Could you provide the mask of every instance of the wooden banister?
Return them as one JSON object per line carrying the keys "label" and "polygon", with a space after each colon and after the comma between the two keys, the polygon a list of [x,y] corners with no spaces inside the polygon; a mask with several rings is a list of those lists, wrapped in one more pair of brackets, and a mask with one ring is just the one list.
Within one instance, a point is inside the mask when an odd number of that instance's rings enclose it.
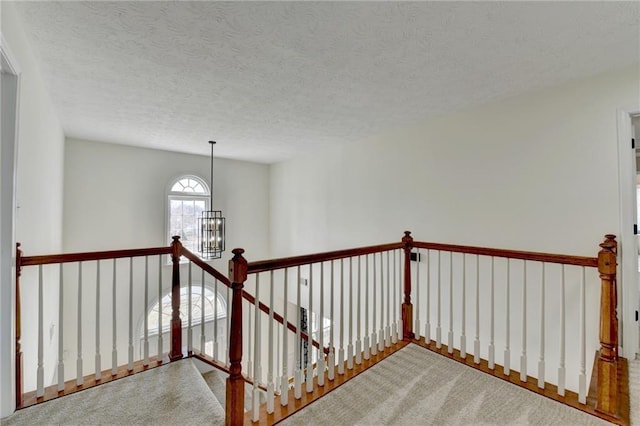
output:
{"label": "wooden banister", "polygon": [[21,306],[20,283],[22,260],[22,252],[20,248],[20,243],[16,243],[16,271],[15,294],[15,377],[16,407],[19,408],[23,406],[23,393],[24,375],[23,356],[21,346]]}
{"label": "wooden banister", "polygon": [[247,260],[242,256],[244,249],[236,248],[231,252],[235,255],[229,262],[229,276],[231,280],[232,295],[229,344],[229,359],[230,365],[229,369],[230,373],[226,383],[226,407],[225,425],[229,426],[242,425],[244,417],[244,380],[242,374],[242,347],[243,329],[242,308],[243,290],[244,284],[247,278]]}
{"label": "wooden banister", "polygon": [[402,243],[385,244],[341,250],[312,254],[283,258],[252,262],[248,263],[248,274],[255,273],[317,263],[333,260],[348,258],[397,249],[404,247]]}
{"label": "wooden banister", "polygon": [[598,258],[545,253],[521,251],[457,245],[414,241],[412,247],[443,251],[481,255],[493,257],[499,257],[524,260],[571,265],[590,267],[598,267]]}
{"label": "wooden banister", "polygon": [[231,282],[228,277],[225,276],[210,265],[208,264],[195,254],[190,251],[183,246],[181,246],[181,254],[196,265],[212,276],[217,280],[226,286],[231,288]]}
{"label": "wooden banister", "polygon": [[34,256],[23,256],[21,262],[21,266],[27,266],[53,264],[66,263],[84,261],[90,261],[121,258],[126,258],[157,255],[168,254],[172,254],[172,246],[149,248],[136,249],[118,250],[94,252],[86,252],[63,254],[42,255]]}
{"label": "wooden banister", "polygon": [[404,252],[404,300],[402,306],[402,314],[403,336],[404,339],[414,339],[415,335],[413,331],[413,307],[411,301],[411,253],[414,242],[410,231],[405,231],[405,235],[402,239],[402,245]]}
{"label": "wooden banister", "polygon": [[598,255],[598,269],[601,281],[600,326],[600,348],[597,363],[597,371],[598,377],[596,410],[614,417],[618,416],[617,352],[618,341],[617,330],[616,295],[616,251],[617,245],[613,236],[608,235],[606,241],[600,244],[601,249]]}
{"label": "wooden banister", "polygon": [[180,316],[180,257],[182,250],[182,245],[179,240],[180,236],[173,236],[171,245],[172,251],[172,290],[171,294],[172,306],[171,333],[171,349],[169,355],[171,361],[179,360],[183,357],[182,350],[182,326]]}
{"label": "wooden banister", "polygon": [[[243,290],[242,294],[244,299],[255,306],[255,297],[249,293]],[[312,340],[312,345],[317,348],[322,350],[325,354],[329,354],[329,348],[325,347],[321,349],[319,342],[315,340]],[[269,315],[270,307],[261,302],[259,302],[259,310]],[[274,320],[284,325],[284,318],[278,313],[274,311],[273,316]],[[287,328],[294,333],[296,333],[297,329],[295,325],[288,321],[287,322]],[[307,333],[301,330],[300,333],[301,339],[307,341],[309,337]]]}

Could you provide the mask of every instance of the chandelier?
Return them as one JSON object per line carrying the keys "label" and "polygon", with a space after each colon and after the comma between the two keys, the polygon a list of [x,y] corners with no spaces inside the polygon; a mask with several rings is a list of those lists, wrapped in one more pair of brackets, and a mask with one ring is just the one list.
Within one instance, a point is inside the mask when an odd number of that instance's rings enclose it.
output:
{"label": "chandelier", "polygon": [[217,143],[214,141],[209,141],[211,148],[211,164],[210,197],[209,210],[203,211],[201,216],[198,220],[198,247],[200,255],[203,259],[218,259],[222,257],[222,253],[225,249],[225,219],[222,214],[222,210],[213,210],[213,146]]}

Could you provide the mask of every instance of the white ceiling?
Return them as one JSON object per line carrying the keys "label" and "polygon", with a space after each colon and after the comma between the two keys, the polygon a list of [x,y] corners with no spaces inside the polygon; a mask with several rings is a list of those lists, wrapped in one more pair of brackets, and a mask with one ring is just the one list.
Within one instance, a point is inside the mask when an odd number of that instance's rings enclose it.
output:
{"label": "white ceiling", "polygon": [[431,117],[639,62],[640,50],[640,2],[405,2],[139,2],[20,2],[16,3],[67,136],[207,155],[209,151],[208,139],[216,139],[216,156],[268,163],[283,160],[319,147],[357,141],[402,126],[423,122]]}

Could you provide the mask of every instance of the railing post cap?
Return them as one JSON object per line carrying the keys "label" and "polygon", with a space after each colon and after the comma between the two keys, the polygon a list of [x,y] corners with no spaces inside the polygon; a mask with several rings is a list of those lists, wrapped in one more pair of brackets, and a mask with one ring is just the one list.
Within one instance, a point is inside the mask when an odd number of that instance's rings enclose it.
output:
{"label": "railing post cap", "polygon": [[405,237],[410,237],[411,235],[411,231],[406,230],[404,231]]}
{"label": "railing post cap", "polygon": [[616,235],[612,234],[606,234],[605,237],[607,240],[614,240],[616,239]]}
{"label": "railing post cap", "polygon": [[174,242],[179,242],[180,236],[173,236],[171,237],[173,241]]}
{"label": "railing post cap", "polygon": [[244,249],[240,248],[236,248],[232,250],[232,252],[234,255],[235,256],[241,256],[245,251]]}

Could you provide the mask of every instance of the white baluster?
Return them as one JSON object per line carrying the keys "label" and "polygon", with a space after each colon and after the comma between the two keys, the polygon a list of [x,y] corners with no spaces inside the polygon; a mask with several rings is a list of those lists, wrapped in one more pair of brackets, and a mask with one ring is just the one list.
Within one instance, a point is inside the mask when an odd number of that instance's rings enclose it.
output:
{"label": "white baluster", "polygon": [[347,351],[347,369],[353,369],[354,360],[353,345],[353,304],[353,273],[352,256],[349,259],[349,296],[348,300],[349,312],[348,334],[349,334],[348,340]]}
{"label": "white baluster", "polygon": [[495,350],[494,337],[495,327],[494,292],[495,288],[494,273],[494,262],[495,258],[491,256],[490,269],[490,339],[488,351],[488,366],[491,370],[495,369]]}
{"label": "white baluster", "polygon": [[[204,269],[201,269],[201,286],[200,290],[201,294],[200,296],[201,300],[201,307],[200,311],[201,315],[200,320],[200,353],[206,356],[206,346],[205,313],[205,276]],[[217,334],[215,329],[217,328],[217,286],[215,286],[215,279],[214,282],[214,302],[213,300],[214,308],[214,334]],[[216,352],[215,347],[217,343],[217,340],[214,336],[214,350],[212,356],[213,359],[216,359]]]}
{"label": "white baluster", "polygon": [[[307,341],[308,353],[306,367],[306,391],[308,393],[313,391],[313,364],[312,360],[313,351],[312,326],[313,322],[312,318],[313,314],[313,264],[309,264],[309,303],[307,327]],[[319,318],[319,323],[321,323],[321,318]]]}
{"label": "white baluster", "polygon": [[247,363],[247,377],[252,380],[253,378],[253,369],[254,365],[252,353],[252,346],[253,338],[252,331],[253,321],[252,319],[253,311],[249,306],[248,311],[248,318],[247,325],[248,329],[247,338],[247,346],[248,350]]}
{"label": "white baluster", "polygon": [[506,316],[505,320],[506,328],[505,346],[504,355],[504,374],[508,376],[510,373],[510,261],[507,257],[507,267],[506,290]]}
{"label": "white baluster", "polygon": [[461,306],[462,314],[461,323],[460,350],[460,354],[461,358],[466,359],[466,254],[462,252],[462,295]]}
{"label": "white baluster", "polygon": [[558,395],[563,396],[565,395],[565,380],[566,376],[565,363],[565,266],[563,265],[560,267],[562,268],[560,305],[560,364],[558,370],[558,386],[557,391]]}
{"label": "white baluster", "polygon": [[273,309],[274,301],[274,285],[273,280],[274,273],[272,269],[270,272],[269,293],[269,325],[268,332],[269,336],[268,341],[268,359],[267,382],[267,413],[273,413],[274,409],[274,396],[275,390],[273,369],[274,363],[274,313]]}
{"label": "white baluster", "polygon": [[288,337],[287,333],[288,327],[288,284],[288,269],[284,268],[284,275],[283,316],[282,339],[283,343],[282,370],[280,392],[280,400],[282,406],[288,406],[288,387],[289,383],[288,378]]}
{"label": "white baluster", "polygon": [[367,361],[370,357],[370,352],[369,329],[369,257],[368,253],[365,257],[365,301],[364,306],[365,310],[365,314],[364,318],[365,322],[364,328],[363,351],[363,358]]}
{"label": "white baluster", "polygon": [[296,318],[297,318],[296,331],[296,358],[295,356],[296,361],[294,373],[294,395],[295,399],[300,399],[302,395],[301,385],[302,383],[302,372],[301,367],[302,363],[301,344],[301,308],[301,295],[300,280],[301,276],[300,271],[300,266],[298,266],[297,271],[296,287],[297,291],[297,298],[296,309],[297,313]]}
{"label": "white baluster", "polygon": [[77,319],[77,375],[76,383],[78,387],[84,384],[83,370],[82,347],[82,262],[78,262],[78,306],[77,310],[78,314]]}
{"label": "white baluster", "polygon": [[145,313],[143,316],[144,339],[143,350],[143,365],[148,367],[149,363],[149,352],[148,329],[148,315],[146,314],[146,310],[148,306],[148,289],[149,285],[148,280],[149,276],[148,271],[148,256],[145,256],[145,269],[144,292],[144,305]]}
{"label": "white baluster", "polygon": [[[398,282],[396,292],[398,296],[398,302],[395,306],[399,308],[396,316],[397,320],[397,324],[396,328],[398,337],[398,340],[402,340],[403,336],[402,314],[402,310],[400,307],[404,299],[403,286],[404,288],[403,273],[403,252],[402,248],[397,250],[398,254],[398,277],[397,275]],[[416,333],[419,337],[420,332],[416,329]]]}
{"label": "white baluster", "polygon": [[334,326],[335,322],[334,309],[334,261],[332,260],[330,264],[330,331],[330,338],[329,347],[330,351],[328,355],[328,372],[327,372],[329,380],[334,380],[335,374],[335,358],[334,335]]}
{"label": "white baluster", "polygon": [[261,333],[260,314],[259,306],[260,300],[259,296],[260,292],[259,278],[260,274],[256,273],[255,292],[254,317],[255,322],[254,327],[255,331],[254,338],[254,343],[255,347],[254,352],[254,372],[252,396],[252,417],[254,422],[259,419],[260,393],[260,390],[258,386],[261,380],[261,344],[260,337]]}
{"label": "white baluster", "polygon": [[187,325],[187,350],[190,355],[193,349],[193,335],[192,330],[193,322],[193,318],[192,314],[193,310],[192,285],[193,284],[192,277],[192,263],[193,262],[189,261],[188,268],[188,293],[187,312],[188,316]]}
{"label": "white baluster", "polygon": [[338,374],[344,374],[344,320],[345,316],[344,307],[344,264],[343,259],[340,259],[340,320],[339,339],[338,362]]}
{"label": "white baluster", "polygon": [[540,290],[540,352],[538,364],[538,387],[543,390],[545,386],[545,264],[543,261],[542,266],[542,270]]}
{"label": "white baluster", "polygon": [[43,339],[43,319],[44,315],[43,310],[43,265],[38,265],[38,272],[39,276],[38,283],[38,343],[37,376],[37,385],[36,396],[40,397],[44,395],[44,378],[43,355],[43,350],[44,346]]}
{"label": "white baluster", "polygon": [[386,299],[386,318],[385,333],[385,337],[384,341],[385,347],[391,347],[391,322],[390,311],[391,295],[390,264],[390,254],[387,250],[386,255],[387,264],[386,267],[387,276],[386,285],[387,292]]}
{"label": "white baluster", "polygon": [[522,351],[520,359],[520,379],[523,383],[527,381],[527,363],[526,344],[527,328],[526,323],[527,301],[527,263],[525,259],[523,262],[523,279],[522,302]]}
{"label": "white baluster", "polygon": [[[225,285],[226,289],[227,301],[228,301],[227,305],[226,322],[226,349],[225,347],[226,365],[229,366],[230,364],[229,354],[230,330],[230,318],[231,314],[230,310],[231,292],[231,287]],[[286,331],[286,326],[285,329]]]}
{"label": "white baluster", "polygon": [[[394,277],[393,284],[393,313],[392,334],[391,339],[393,344],[396,344],[398,340],[397,313],[397,302],[398,288],[397,261],[397,250],[393,250],[393,273]],[[415,330],[419,333],[419,327]]]}
{"label": "white baluster", "polygon": [[415,314],[414,327],[416,334],[416,338],[419,338],[420,328],[421,330],[420,323],[420,270],[420,251],[421,250],[417,249],[416,254],[416,270],[415,277],[416,275],[415,286],[415,300],[414,304],[415,308]]}
{"label": "white baluster", "polygon": [[64,388],[64,360],[63,362],[64,352],[63,335],[64,327],[61,325],[64,324],[64,294],[63,290],[64,286],[63,271],[63,263],[59,263],[59,308],[58,325],[59,323],[58,332],[58,383],[57,390],[61,392]]}
{"label": "white baluster", "polygon": [[385,338],[384,315],[384,273],[383,269],[384,263],[383,258],[383,254],[381,251],[380,256],[380,311],[380,325],[378,337],[378,351],[383,353],[385,346]]}
{"label": "white baluster", "polygon": [[475,322],[476,322],[475,327],[474,352],[474,363],[479,365],[480,361],[480,342],[479,338],[480,328],[480,299],[479,295],[480,291],[480,272],[479,265],[480,259],[478,255],[476,255],[476,301],[475,299],[476,304],[475,311],[476,315]]}
{"label": "white baluster", "polygon": [[129,259],[129,302],[128,323],[129,327],[128,340],[128,372],[133,370],[134,357],[133,338],[133,259],[131,256]]}
{"label": "white baluster", "polygon": [[112,295],[112,369],[111,373],[113,377],[117,374],[118,363],[117,362],[117,304],[116,291],[117,287],[116,284],[117,280],[116,267],[116,259],[113,259],[113,272]]}
{"label": "white baluster", "polygon": [[373,316],[372,321],[373,329],[371,337],[371,355],[377,355],[377,314],[376,295],[377,291],[376,280],[377,282],[376,258],[375,253],[371,255],[373,260],[372,265],[373,278],[372,285],[373,289],[372,294],[373,295],[372,302],[372,314]]}
{"label": "white baluster", "polygon": [[326,370],[324,348],[324,296],[324,263],[320,263],[320,301],[319,316],[320,320],[319,325],[319,349],[317,367],[317,380],[318,386],[324,386],[325,370]]}
{"label": "white baluster", "polygon": [[431,277],[430,279],[431,274],[430,267],[430,253],[428,249],[426,251],[426,276],[427,280],[426,299],[426,311],[425,336],[425,343],[430,345],[431,340],[431,336],[430,331],[431,333],[430,312],[430,285]]}
{"label": "white baluster", "polygon": [[580,356],[579,379],[579,402],[582,404],[586,404],[586,327],[585,294],[585,267],[581,267],[580,295]]}
{"label": "white baluster", "polygon": [[[220,357],[220,342],[218,328],[218,318],[220,314],[218,310],[218,290],[219,284],[218,280],[214,276],[214,295],[215,299],[214,306],[214,327],[213,334],[214,332],[213,341],[213,352],[212,356],[214,360],[218,360]],[[206,330],[203,325],[202,332],[203,336],[206,343]],[[204,316],[204,310],[202,310],[203,314]],[[204,276],[203,278],[203,284],[204,282]]]}
{"label": "white baluster", "polygon": [[440,349],[442,345],[441,340],[441,251],[436,252],[438,253],[437,261],[438,265],[437,278],[438,276],[437,283],[437,313],[436,336],[436,348]]}
{"label": "white baluster", "polygon": [[[95,379],[96,381],[100,380],[102,375],[101,362],[100,339],[100,260],[97,260],[96,267],[96,331],[96,343],[95,366]],[[146,315],[145,318],[146,321]]]}
{"label": "white baluster", "polygon": [[362,361],[362,353],[361,330],[361,256],[358,256],[357,261],[357,314],[356,335],[355,358],[356,365],[360,365]]}
{"label": "white baluster", "polygon": [[453,306],[453,252],[450,252],[449,255],[449,321],[448,344],[448,348],[447,350],[449,354],[453,353]]}
{"label": "white baluster", "polygon": [[162,302],[163,295],[162,286],[162,274],[163,256],[159,254],[158,259],[158,320],[158,327],[157,334],[158,332],[157,351],[157,361],[158,363],[162,362],[164,352],[163,347],[163,329],[162,318],[163,320],[162,307],[163,303]]}

